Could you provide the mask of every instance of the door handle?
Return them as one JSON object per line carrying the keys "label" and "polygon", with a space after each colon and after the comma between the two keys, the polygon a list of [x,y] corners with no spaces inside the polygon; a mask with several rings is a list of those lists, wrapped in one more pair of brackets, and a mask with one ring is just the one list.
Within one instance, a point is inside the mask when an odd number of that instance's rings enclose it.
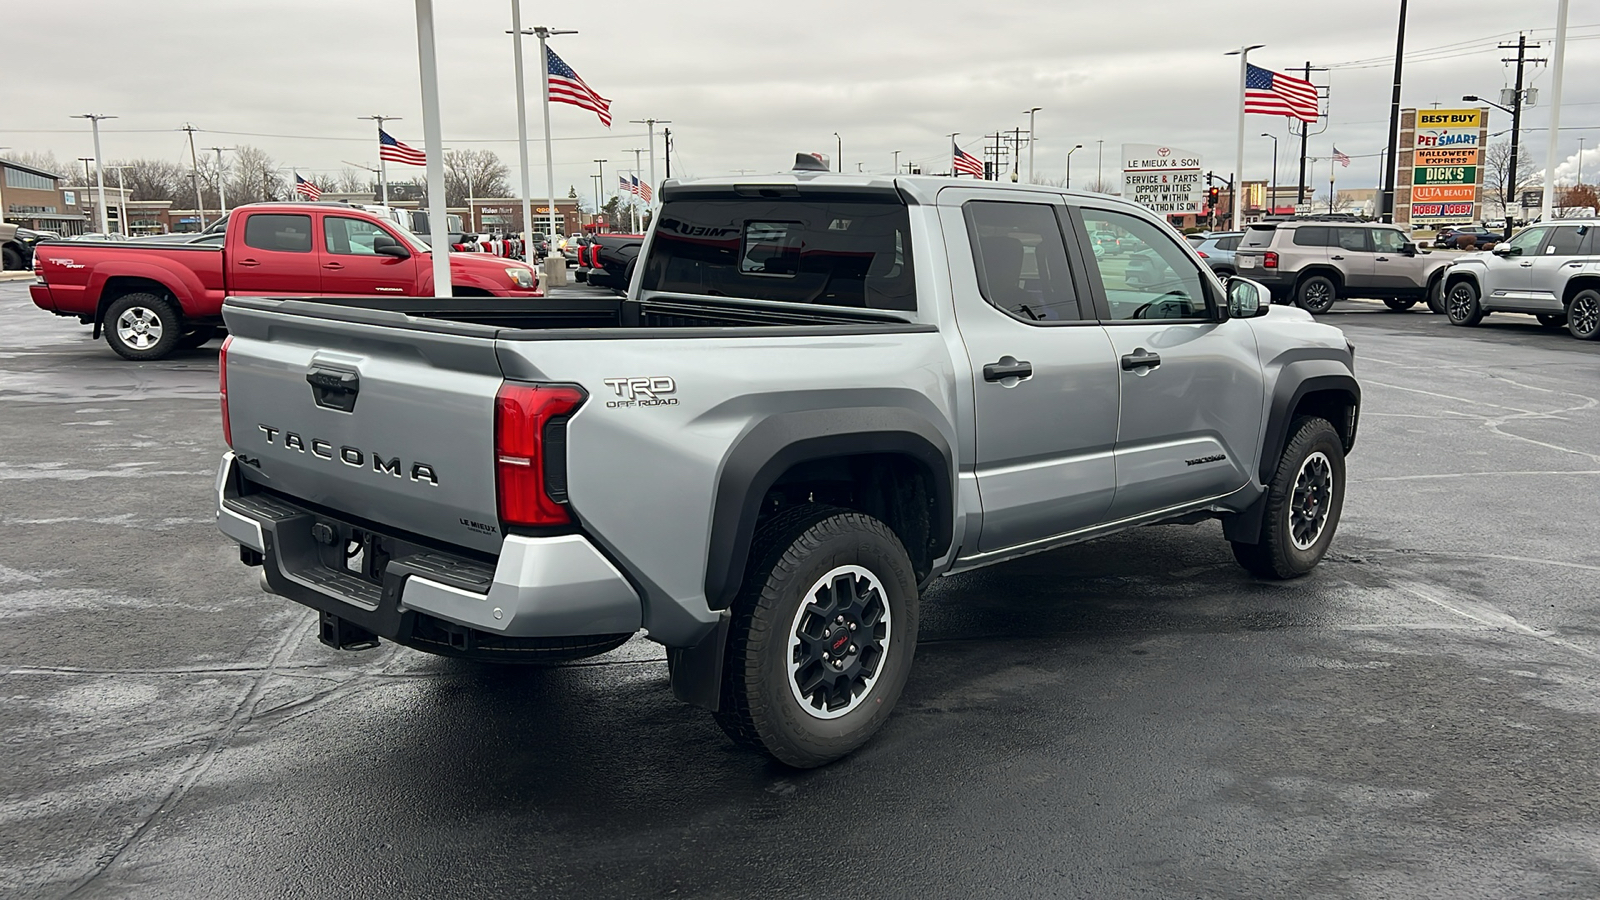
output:
{"label": "door handle", "polygon": [[1534,264],[1530,261],[1525,262],[1521,262],[1519,265],[1522,267],[1530,267]]}
{"label": "door handle", "polygon": [[1390,261],[1388,257],[1379,256],[1375,258],[1375,261],[1380,262],[1385,262]]}
{"label": "door handle", "polygon": [[259,262],[253,259],[244,259],[238,261],[237,265],[244,267],[254,267],[259,265]]}
{"label": "door handle", "polygon": [[1159,354],[1146,352],[1143,348],[1136,348],[1134,352],[1121,357],[1121,368],[1127,372],[1146,367],[1151,368],[1157,367],[1162,363]]}
{"label": "door handle", "polygon": [[342,265],[336,262],[332,262],[324,264],[323,268],[331,270],[340,270],[344,268]]}
{"label": "door handle", "polygon": [[1580,262],[1571,262],[1564,265],[1567,267],[1576,268],[1580,268],[1585,264]]}
{"label": "door handle", "polygon": [[1345,257],[1341,255],[1334,255],[1329,257],[1332,260],[1339,261],[1345,259]]}
{"label": "door handle", "polygon": [[999,361],[985,365],[982,370],[984,379],[990,382],[997,382],[1007,378],[1015,378],[1022,379],[1031,377],[1033,373],[1033,368],[1030,361],[1021,361],[1009,356],[1005,356]]}

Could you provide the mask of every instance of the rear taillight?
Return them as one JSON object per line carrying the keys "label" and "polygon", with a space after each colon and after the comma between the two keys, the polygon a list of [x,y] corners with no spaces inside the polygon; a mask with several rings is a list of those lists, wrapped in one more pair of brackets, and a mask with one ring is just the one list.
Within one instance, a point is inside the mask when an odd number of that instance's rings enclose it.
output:
{"label": "rear taillight", "polygon": [[1263,266],[1265,268],[1274,269],[1278,267],[1279,263],[1279,257],[1277,253],[1273,251],[1268,251],[1264,253]]}
{"label": "rear taillight", "polygon": [[574,386],[529,384],[506,382],[496,396],[495,453],[498,512],[504,525],[541,526],[562,525],[572,522],[566,504],[566,420],[587,399],[582,390]]}
{"label": "rear taillight", "polygon": [[231,448],[232,444],[231,435],[231,425],[228,398],[228,351],[234,336],[230,335],[223,342],[219,355],[219,387],[221,418],[225,441]]}
{"label": "rear taillight", "polygon": [[1198,256],[1203,259],[1209,258],[1207,254],[1202,251],[1196,251]]}
{"label": "rear taillight", "polygon": [[593,267],[592,247],[584,246],[579,248],[578,258],[580,267]]}

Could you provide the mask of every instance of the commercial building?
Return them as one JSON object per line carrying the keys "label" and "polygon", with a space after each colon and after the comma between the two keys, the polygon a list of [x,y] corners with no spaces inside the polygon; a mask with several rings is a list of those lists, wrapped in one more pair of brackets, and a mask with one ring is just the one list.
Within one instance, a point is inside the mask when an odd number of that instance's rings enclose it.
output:
{"label": "commercial building", "polygon": [[88,229],[88,218],[78,206],[82,199],[75,190],[61,187],[62,178],[52,173],[6,160],[0,160],[0,216],[6,222],[37,230],[55,232],[64,236],[80,234]]}

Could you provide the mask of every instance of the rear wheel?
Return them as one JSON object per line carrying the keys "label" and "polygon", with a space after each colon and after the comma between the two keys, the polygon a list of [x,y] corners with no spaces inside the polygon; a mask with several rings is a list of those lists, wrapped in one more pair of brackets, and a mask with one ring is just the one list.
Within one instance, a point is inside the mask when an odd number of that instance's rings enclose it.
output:
{"label": "rear wheel", "polygon": [[7,270],[20,270],[24,268],[21,252],[11,247],[0,248],[0,269]]}
{"label": "rear wheel", "polygon": [[1431,312],[1442,315],[1446,313],[1442,290],[1440,282],[1440,277],[1436,275],[1428,284],[1426,294],[1426,303]]}
{"label": "rear wheel", "polygon": [[1321,275],[1312,275],[1302,280],[1297,287],[1296,296],[1296,304],[1307,311],[1316,314],[1326,313],[1332,308],[1337,298],[1337,287],[1331,278]]}
{"label": "rear wheel", "polygon": [[1382,300],[1386,307],[1392,311],[1399,312],[1406,312],[1419,302],[1415,299],[1398,299],[1390,298]]}
{"label": "rear wheel", "polygon": [[1344,493],[1345,465],[1342,440],[1329,421],[1316,417],[1297,418],[1273,479],[1269,486],[1259,543],[1232,543],[1236,560],[1251,573],[1263,578],[1288,579],[1306,575],[1321,561],[1331,543],[1339,521]]}
{"label": "rear wheel", "polygon": [[166,298],[149,293],[126,294],[117,299],[108,307],[104,322],[106,340],[113,350],[126,359],[137,361],[157,360],[165,357],[175,350],[184,334],[184,326],[178,306]]}
{"label": "rear wheel", "polygon": [[779,515],[758,531],[746,580],[734,608],[717,722],[737,745],[761,751],[790,766],[810,768],[836,760],[863,745],[887,719],[907,680],[917,639],[919,595],[911,561],[896,535],[880,521],[862,513],[809,504]]}
{"label": "rear wheel", "polygon": [[1593,289],[1586,289],[1579,292],[1568,305],[1567,328],[1572,335],[1581,340],[1595,340],[1600,337],[1600,292]]}
{"label": "rear wheel", "polygon": [[1445,296],[1446,313],[1452,325],[1475,326],[1481,321],[1485,314],[1481,306],[1477,289],[1470,281],[1462,280],[1447,286]]}

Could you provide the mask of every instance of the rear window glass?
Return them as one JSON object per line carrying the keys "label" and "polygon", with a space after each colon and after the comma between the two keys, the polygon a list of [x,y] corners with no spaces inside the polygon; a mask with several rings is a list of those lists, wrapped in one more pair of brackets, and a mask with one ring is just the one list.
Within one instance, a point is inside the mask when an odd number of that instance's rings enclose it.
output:
{"label": "rear window glass", "polygon": [[891,202],[802,197],[790,199],[679,200],[663,205],[642,281],[643,290],[904,311],[916,310],[907,207]]}
{"label": "rear window glass", "polygon": [[1331,229],[1324,226],[1311,226],[1295,229],[1293,233],[1293,244],[1300,246],[1324,247],[1330,245]]}
{"label": "rear window glass", "polygon": [[247,219],[243,243],[250,247],[263,250],[286,252],[310,252],[312,247],[311,238],[311,219],[310,215],[254,214]]}
{"label": "rear window glass", "polygon": [[1247,248],[1262,248],[1270,246],[1276,230],[1276,226],[1262,228],[1252,227],[1245,232],[1240,246]]}

